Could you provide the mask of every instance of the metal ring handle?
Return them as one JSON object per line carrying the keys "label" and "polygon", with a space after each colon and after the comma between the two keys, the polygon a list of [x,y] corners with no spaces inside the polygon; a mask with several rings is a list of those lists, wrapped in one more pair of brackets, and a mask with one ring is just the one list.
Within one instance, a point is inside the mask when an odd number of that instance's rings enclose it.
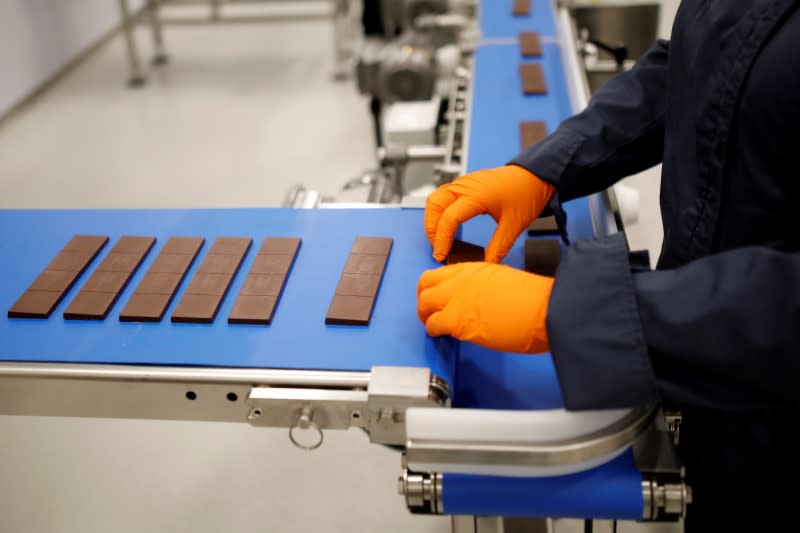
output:
{"label": "metal ring handle", "polygon": [[[305,406],[302,410],[300,416],[296,425],[291,427],[289,431],[289,436],[290,440],[297,448],[309,451],[317,449],[322,445],[324,438],[324,434],[317,424],[313,422],[313,413],[310,406]],[[314,444],[309,446],[301,444],[294,436],[294,431],[299,428],[304,429],[312,428],[318,432],[319,436],[319,440]]]}

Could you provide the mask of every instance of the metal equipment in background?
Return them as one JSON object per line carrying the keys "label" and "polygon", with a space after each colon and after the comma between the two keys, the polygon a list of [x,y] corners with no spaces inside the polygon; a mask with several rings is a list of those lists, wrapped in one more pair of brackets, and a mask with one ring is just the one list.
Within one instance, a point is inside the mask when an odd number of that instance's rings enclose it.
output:
{"label": "metal equipment in background", "polygon": [[[384,17],[384,36],[366,38],[360,49],[356,62],[356,74],[359,92],[377,99],[383,104],[412,101],[428,101],[437,94],[447,93],[447,87],[438,87],[453,77],[459,58],[464,39],[474,35],[474,6],[453,0],[409,0],[392,2],[385,0],[381,3]],[[401,27],[403,33],[395,34]]]}
{"label": "metal equipment in background", "polygon": [[[451,102],[469,74],[469,57],[477,39],[476,7],[474,3],[454,0],[407,0],[403,2],[383,2],[384,19],[394,17],[394,24],[384,22],[385,35],[381,38],[372,38],[365,41],[358,56],[356,71],[359,92],[371,97],[379,165],[392,184],[392,201],[401,202],[403,197],[416,194],[423,196],[442,181],[433,181],[438,166],[444,163],[453,147],[449,133],[453,120]],[[399,27],[403,33],[395,35]]]}
{"label": "metal equipment in background", "polygon": [[[377,167],[369,169],[345,182],[336,196],[328,196],[299,184],[294,186],[287,192],[282,206],[300,208],[325,208],[352,207],[356,204],[375,207],[398,205],[410,206],[421,205],[428,193],[440,185],[451,181],[463,173],[466,162],[466,124],[468,116],[467,103],[469,96],[470,68],[460,67],[446,99],[396,104],[387,109],[382,122],[387,143],[376,150]],[[447,105],[443,113],[440,107],[444,101]]]}
{"label": "metal equipment in background", "polygon": [[[330,6],[324,10],[310,11],[306,9],[289,12],[269,12],[257,14],[249,11],[243,12],[236,9],[245,5],[286,5],[298,2],[291,0],[146,0],[143,8],[135,13],[130,6],[130,0],[118,0],[121,17],[121,23],[129,66],[129,87],[141,87],[146,83],[147,79],[134,33],[137,23],[145,18],[151,29],[154,49],[152,62],[153,66],[163,66],[169,62],[163,35],[165,25],[194,25],[198,24],[278,22],[297,20],[330,20],[333,25],[334,77],[340,80],[347,79],[350,71],[349,67],[353,45],[351,38],[356,34],[352,18],[352,4],[354,0],[317,0],[317,3],[326,3]],[[164,17],[161,7],[190,6],[207,6],[207,13],[202,16],[186,16],[179,14]]]}
{"label": "metal equipment in background", "polygon": [[367,41],[362,49],[358,60],[356,73],[359,91],[363,94],[373,96],[383,102],[428,100],[432,98],[436,90],[437,72],[436,50],[429,35],[411,32],[394,41],[385,44],[376,40]]}
{"label": "metal equipment in background", "polygon": [[383,35],[365,37],[355,60],[355,75],[359,92],[371,98],[370,110],[375,127],[376,166],[347,181],[333,198],[324,198],[319,192],[306,190],[302,185],[295,186],[287,195],[283,205],[287,207],[335,207],[337,203],[404,204],[418,202],[434,188],[453,179],[463,172],[463,141],[471,68],[471,54],[477,43],[476,1],[468,0],[382,0]]}
{"label": "metal equipment in background", "polygon": [[629,0],[624,2],[603,0],[561,0],[561,5],[567,9],[574,20],[578,37],[577,47],[582,60],[590,90],[593,93],[607,81],[618,73],[628,69],[654,44],[658,34],[658,26],[661,7],[660,2],[655,0]]}

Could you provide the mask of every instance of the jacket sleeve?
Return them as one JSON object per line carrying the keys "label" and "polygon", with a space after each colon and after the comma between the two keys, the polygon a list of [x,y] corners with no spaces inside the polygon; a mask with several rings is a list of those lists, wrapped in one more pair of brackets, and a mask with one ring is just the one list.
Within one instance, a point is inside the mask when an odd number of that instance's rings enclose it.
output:
{"label": "jacket sleeve", "polygon": [[603,190],[622,178],[658,164],[663,158],[663,148],[669,41],[661,40],[642,56],[633,68],[612,78],[595,93],[585,110],[562,123],[554,133],[515,157],[511,162],[527,169],[556,187],[561,202]]}
{"label": "jacket sleeve", "polygon": [[742,248],[702,258],[672,271],[634,271],[622,233],[608,238],[574,243],[559,268],[549,306],[547,324],[552,353],[567,408],[575,409],[629,407],[662,401],[707,408],[754,412],[780,407],[800,407],[800,264],[800,252],[787,253],[761,247]]}

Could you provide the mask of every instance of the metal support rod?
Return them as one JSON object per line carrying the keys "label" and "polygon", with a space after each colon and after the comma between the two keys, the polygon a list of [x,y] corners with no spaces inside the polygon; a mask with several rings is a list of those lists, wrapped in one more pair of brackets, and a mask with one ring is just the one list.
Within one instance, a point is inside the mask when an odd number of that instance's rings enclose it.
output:
{"label": "metal support rod", "polygon": [[220,12],[220,0],[210,0],[210,18],[214,21],[218,21],[221,19]]}
{"label": "metal support rod", "polygon": [[143,366],[125,365],[90,365],[31,363],[1,363],[0,368],[0,378],[8,377],[66,380],[70,379],[79,380],[145,382],[169,382],[216,383],[254,385],[316,387],[350,389],[365,389],[369,386],[370,372],[250,369]]}
{"label": "metal support rod", "polygon": [[132,18],[127,0],[119,0],[120,9],[123,34],[126,44],[126,50],[128,57],[130,73],[129,86],[134,87],[138,87],[144,85],[146,79],[143,73],[133,34],[133,30],[134,22]]}
{"label": "metal support rod", "polygon": [[394,16],[395,11],[393,8],[393,0],[380,0],[383,23],[384,37],[388,39],[392,39],[398,34],[398,30]]}
{"label": "metal support rod", "polygon": [[347,63],[348,55],[346,47],[346,38],[349,20],[350,10],[350,4],[349,0],[334,0],[334,8],[332,13],[334,60],[334,79],[340,81],[347,79],[348,75]]}
{"label": "metal support rod", "polygon": [[163,31],[163,27],[159,12],[159,5],[162,0],[148,0],[148,12],[150,20],[154,46],[154,55],[152,61],[154,65],[162,65],[167,63],[168,59],[164,46]]}

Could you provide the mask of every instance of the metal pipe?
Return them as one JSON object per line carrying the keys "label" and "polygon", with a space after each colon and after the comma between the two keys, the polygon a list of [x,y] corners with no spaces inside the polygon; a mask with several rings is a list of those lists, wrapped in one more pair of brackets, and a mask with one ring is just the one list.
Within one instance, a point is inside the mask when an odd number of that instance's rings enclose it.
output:
{"label": "metal pipe", "polygon": [[347,27],[350,8],[350,4],[349,0],[334,0],[334,8],[332,14],[334,58],[334,79],[342,81],[348,78],[347,64],[347,54],[345,44],[345,37],[347,33]]}
{"label": "metal pipe", "polygon": [[128,4],[128,0],[119,0],[123,35],[125,40],[130,72],[129,86],[134,87],[138,87],[144,85],[146,80],[142,70],[140,61],[133,34],[133,22]]}
{"label": "metal pipe", "polygon": [[313,386],[323,388],[367,388],[369,384],[370,372],[355,372],[333,371],[225,368],[191,368],[109,365],[79,365],[40,363],[1,363],[0,368],[0,377],[36,378],[41,379],[83,379],[103,381],[172,382],[215,383],[282,386]]}
{"label": "metal pipe", "polygon": [[168,63],[168,57],[165,51],[163,35],[163,27],[159,13],[159,5],[161,0],[148,0],[148,9],[154,45],[153,65],[162,65]]}
{"label": "metal pipe", "polygon": [[220,21],[220,0],[210,0],[210,16],[211,20],[216,21]]}
{"label": "metal pipe", "polygon": [[216,21],[210,19],[187,16],[175,15],[161,18],[162,25],[185,26],[192,26],[207,25],[211,23],[248,24],[272,23],[302,21],[329,20],[331,14],[319,12],[321,13],[279,13],[260,15],[228,15]]}

